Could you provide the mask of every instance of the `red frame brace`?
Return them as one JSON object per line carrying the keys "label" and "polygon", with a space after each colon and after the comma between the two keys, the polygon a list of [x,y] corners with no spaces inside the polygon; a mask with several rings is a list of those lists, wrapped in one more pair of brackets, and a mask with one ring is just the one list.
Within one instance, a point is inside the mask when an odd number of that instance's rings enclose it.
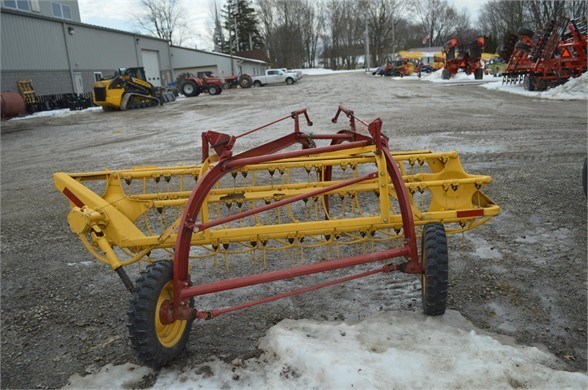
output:
{"label": "red frame brace", "polygon": [[[311,135],[301,132],[299,128],[299,116],[304,114],[308,127],[312,124],[305,109],[294,111],[290,115],[237,136],[231,136],[211,131],[203,133],[202,140],[203,160],[209,157],[209,145],[213,147],[219,158],[218,163],[200,177],[183,211],[175,248],[173,276],[174,300],[172,306],[173,310],[165,310],[159,314],[163,322],[168,323],[175,319],[202,318],[211,318],[220,314],[343,282],[349,280],[391,270],[389,266],[343,278],[223,309],[201,312],[188,307],[190,297],[307,275],[399,257],[404,257],[409,261],[395,268],[407,273],[421,273],[422,269],[418,259],[418,253],[410,199],[399,169],[388,149],[388,139],[381,133],[382,121],[377,119],[368,124],[355,116],[353,112],[339,105],[337,113],[332,120],[335,124],[341,111],[349,118],[351,130],[343,130],[336,134],[315,134]],[[344,186],[373,177],[373,173],[335,185],[327,187],[265,206],[261,206],[233,216],[199,224],[197,218],[208,193],[223,176],[247,165],[361,147],[375,144],[378,153],[384,153],[388,173],[396,192],[403,223],[405,245],[399,248],[368,254],[320,262],[272,272],[225,280],[198,286],[191,286],[189,271],[189,257],[191,238],[195,227],[200,231],[232,220],[264,211],[269,208],[276,207],[302,199],[325,194],[336,187]],[[236,156],[231,155],[236,139],[291,117],[295,122],[295,131],[285,136],[244,152]],[[331,145],[311,149],[312,139],[331,139]],[[369,136],[357,133],[355,126],[356,120],[368,126]],[[301,144],[303,150],[278,153],[296,143]],[[325,171],[325,180],[330,180],[330,172]]]}

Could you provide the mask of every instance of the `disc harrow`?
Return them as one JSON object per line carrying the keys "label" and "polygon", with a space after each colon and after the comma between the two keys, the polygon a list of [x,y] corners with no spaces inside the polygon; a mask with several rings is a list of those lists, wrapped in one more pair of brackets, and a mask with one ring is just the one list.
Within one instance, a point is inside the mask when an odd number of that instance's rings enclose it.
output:
{"label": "disc harrow", "polygon": [[525,28],[519,29],[518,34],[519,39],[515,46],[503,75],[503,84],[523,83],[525,89],[531,91],[541,91],[565,83],[569,78],[581,76],[587,70],[586,29],[585,21],[581,19],[571,19],[563,18],[559,24],[554,21],[548,22],[542,32],[535,34],[530,30]]}
{"label": "disc harrow", "polygon": [[[332,122],[337,123],[340,115],[347,117],[348,127],[335,133],[309,133],[301,131],[302,121],[312,126],[306,109],[296,111],[278,120],[236,136],[212,131],[202,132],[202,163],[194,165],[164,167],[148,166],[129,169],[82,173],[54,173],[55,186],[70,201],[69,224],[90,254],[116,271],[132,294],[129,318],[132,346],[143,363],[155,367],[165,365],[180,353],[187,342],[192,321],[210,319],[229,312],[373,274],[396,271],[420,276],[423,287],[423,306],[426,314],[439,315],[445,311],[448,284],[447,275],[448,263],[446,235],[471,230],[499,214],[499,207],[480,190],[492,181],[489,176],[467,174],[463,169],[457,151],[435,152],[424,150],[391,152],[379,118],[368,124],[340,105]],[[195,307],[194,298],[213,293],[373,263],[378,265],[361,272],[259,299],[215,309]],[[240,153],[234,151],[240,138],[290,119],[294,121],[294,131]],[[215,268],[216,281],[202,282],[199,275],[191,275],[190,269],[204,264]],[[134,283],[124,270],[133,264],[151,263]],[[251,273],[245,276],[235,276],[248,258]],[[288,261],[279,260],[279,253],[288,253]],[[420,238],[422,243],[420,254],[416,244]]]}

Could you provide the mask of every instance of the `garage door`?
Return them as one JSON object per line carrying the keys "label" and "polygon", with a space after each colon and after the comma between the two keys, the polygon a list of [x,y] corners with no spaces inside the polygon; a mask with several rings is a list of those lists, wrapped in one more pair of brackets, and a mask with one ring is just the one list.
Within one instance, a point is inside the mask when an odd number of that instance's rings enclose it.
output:
{"label": "garage door", "polygon": [[161,86],[161,79],[159,63],[159,59],[158,52],[154,51],[142,50],[142,59],[145,70],[147,81],[148,81],[155,86]]}

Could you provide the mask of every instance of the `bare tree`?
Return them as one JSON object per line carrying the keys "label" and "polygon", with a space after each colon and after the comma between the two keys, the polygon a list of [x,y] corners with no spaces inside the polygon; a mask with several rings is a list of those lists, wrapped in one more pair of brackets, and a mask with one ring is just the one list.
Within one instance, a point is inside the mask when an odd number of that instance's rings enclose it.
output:
{"label": "bare tree", "polygon": [[413,4],[413,10],[419,20],[424,34],[429,35],[429,46],[442,45],[449,34],[454,30],[456,13],[454,9],[448,4],[446,0],[415,0]]}
{"label": "bare tree", "polygon": [[586,21],[587,13],[587,8],[586,0],[579,0],[581,1],[573,0],[565,1],[564,7],[564,11],[565,15],[571,18],[579,18]]}
{"label": "bare tree", "polygon": [[483,6],[479,18],[479,23],[485,32],[501,39],[507,31],[515,32],[525,24],[525,2],[498,0],[491,0]]}
{"label": "bare tree", "polygon": [[541,1],[533,0],[533,1],[524,1],[528,14],[528,26],[533,29],[538,30],[543,29],[549,21],[553,20],[557,21],[561,19],[563,15],[564,5],[564,1]]}
{"label": "bare tree", "polygon": [[335,69],[342,67],[349,69],[354,69],[357,65],[357,58],[362,55],[364,51],[363,46],[365,42],[364,31],[364,14],[367,7],[367,0],[329,0],[325,5],[325,33],[322,40],[324,46],[323,57],[327,63],[328,67]]}
{"label": "bare tree", "polygon": [[370,38],[370,45],[373,63],[383,63],[387,54],[393,55],[397,48],[399,48],[398,44],[401,34],[398,34],[398,27],[401,22],[407,8],[407,1],[403,0],[370,0],[367,4],[367,9]]}
{"label": "bare tree", "polygon": [[302,40],[304,49],[305,63],[304,65],[310,67],[314,67],[317,54],[318,43],[321,31],[322,31],[324,24],[323,12],[319,7],[315,8],[310,0],[304,0],[300,18],[300,24],[302,35]]}
{"label": "bare tree", "polygon": [[[513,48],[512,36],[522,27],[527,27],[527,15],[525,2],[519,1],[495,0],[491,0],[483,6],[478,21],[479,26],[487,37],[486,42],[486,50],[493,52],[501,47],[501,53],[508,57]],[[508,47],[504,46],[505,42]]]}
{"label": "bare tree", "polygon": [[322,20],[317,15],[317,8],[311,0],[256,0],[257,12],[260,23],[260,30],[266,44],[266,48],[269,52],[271,62],[275,65],[290,67],[301,67],[307,64],[312,65],[316,56],[320,31],[322,27]]}
{"label": "bare tree", "polygon": [[136,22],[141,29],[153,36],[164,39],[175,45],[181,45],[184,37],[184,30],[186,26],[184,17],[185,13],[178,0],[141,0],[141,3],[144,8],[145,12],[136,17]]}

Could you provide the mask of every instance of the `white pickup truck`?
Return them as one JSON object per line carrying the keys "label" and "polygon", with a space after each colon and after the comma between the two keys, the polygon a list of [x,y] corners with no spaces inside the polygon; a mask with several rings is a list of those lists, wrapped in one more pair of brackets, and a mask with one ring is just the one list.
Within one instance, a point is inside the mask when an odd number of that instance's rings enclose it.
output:
{"label": "white pickup truck", "polygon": [[269,84],[274,84],[285,83],[290,85],[298,80],[297,74],[289,73],[281,69],[269,69],[265,71],[265,75],[255,76],[251,76],[253,86],[258,87]]}

